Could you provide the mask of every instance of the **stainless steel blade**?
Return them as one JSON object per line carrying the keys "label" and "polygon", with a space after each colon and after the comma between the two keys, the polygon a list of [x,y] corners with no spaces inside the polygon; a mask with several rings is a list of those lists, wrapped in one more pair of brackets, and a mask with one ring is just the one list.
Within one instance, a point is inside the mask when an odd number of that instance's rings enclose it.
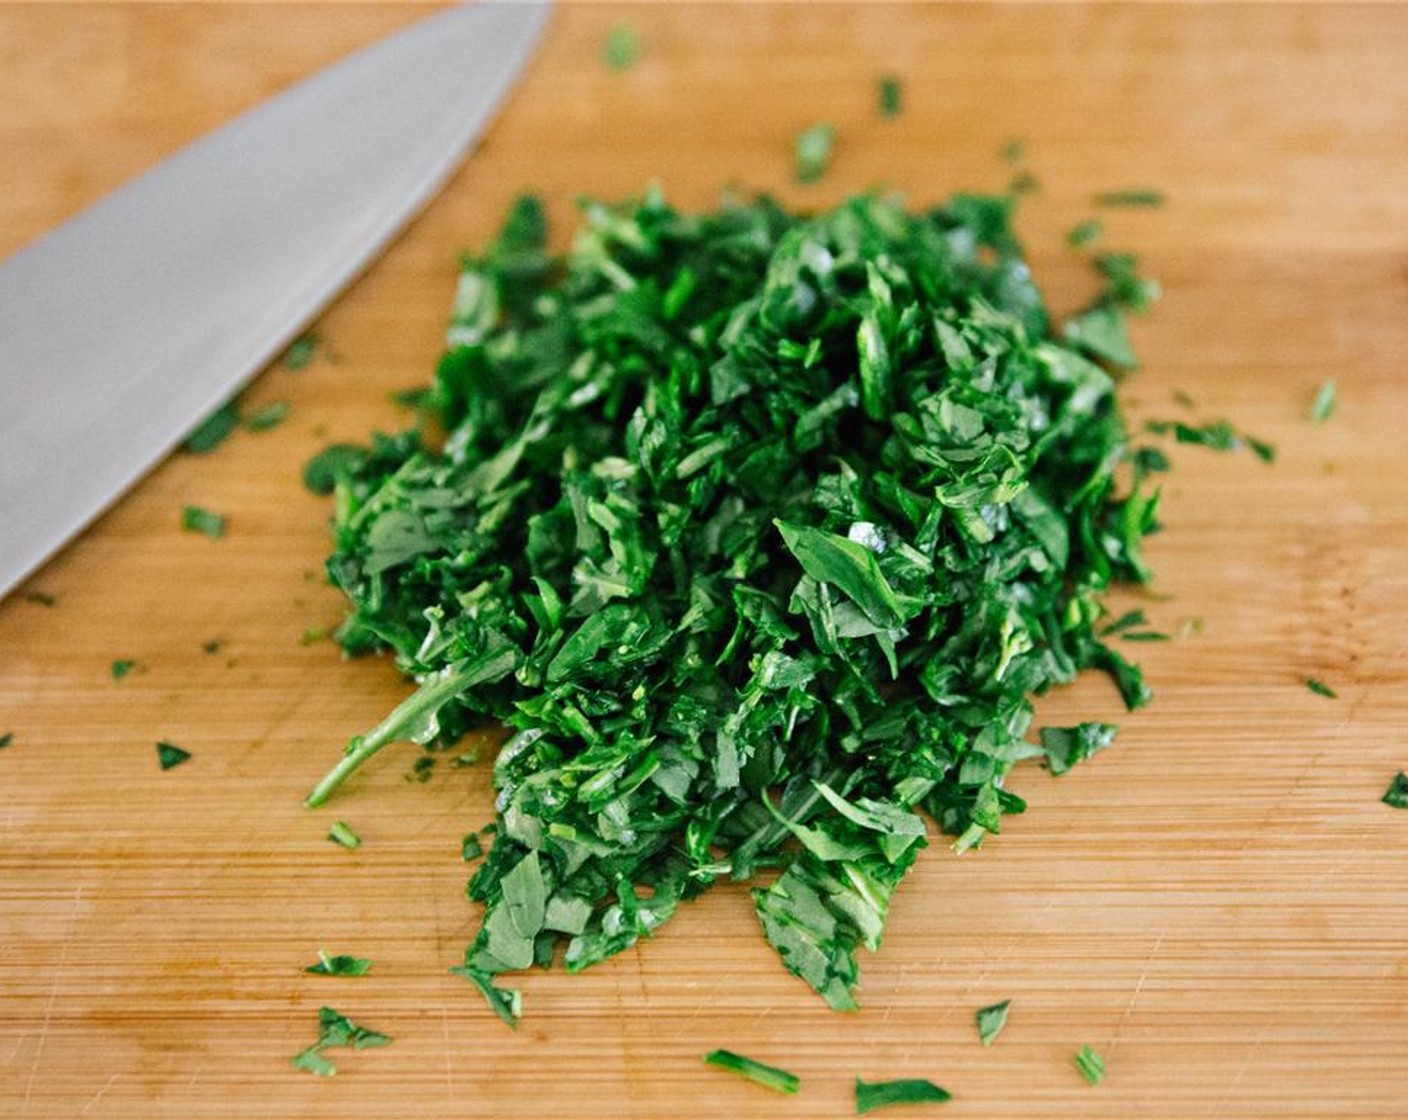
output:
{"label": "stainless steel blade", "polygon": [[463,5],[430,17],[318,74],[191,145],[0,265],[0,598],[155,464],[201,420],[282,349],[311,318],[350,281],[440,186],[484,127],[527,58],[546,19],[549,3]]}

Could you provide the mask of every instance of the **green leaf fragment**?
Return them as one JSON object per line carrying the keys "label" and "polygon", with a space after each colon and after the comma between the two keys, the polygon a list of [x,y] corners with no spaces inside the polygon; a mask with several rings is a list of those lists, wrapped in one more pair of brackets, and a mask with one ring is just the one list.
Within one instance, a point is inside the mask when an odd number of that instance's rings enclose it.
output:
{"label": "green leaf fragment", "polygon": [[1087,1044],[1082,1046],[1073,1059],[1077,1069],[1086,1082],[1093,1087],[1102,1084],[1105,1072],[1105,1063],[1103,1058]]}
{"label": "green leaf fragment", "polygon": [[330,828],[328,839],[350,850],[356,849],[362,842],[361,837],[350,828],[345,822],[335,821]]}
{"label": "green leaf fragment", "polygon": [[1306,687],[1312,692],[1325,697],[1333,699],[1339,698],[1337,691],[1319,680],[1314,678],[1306,678],[1305,683]]}
{"label": "green leaf fragment", "polygon": [[1335,411],[1338,403],[1336,382],[1332,379],[1327,379],[1321,385],[1316,393],[1309,410],[1308,417],[1313,423],[1322,423],[1331,418]]}
{"label": "green leaf fragment", "polygon": [[226,516],[199,507],[187,505],[183,508],[181,518],[181,528],[186,531],[198,533],[213,539],[219,539],[225,534],[227,523]]}
{"label": "green leaf fragment", "polygon": [[1408,774],[1400,771],[1393,779],[1381,800],[1386,804],[1392,807],[1402,809],[1408,809]]}
{"label": "green leaf fragment", "polygon": [[1074,248],[1082,248],[1088,246],[1099,238],[1103,232],[1103,223],[1097,219],[1087,219],[1070,228],[1066,236],[1067,244]]}
{"label": "green leaf fragment", "polygon": [[1110,207],[1141,208],[1158,207],[1163,206],[1167,198],[1161,191],[1147,189],[1130,189],[1098,193],[1094,197],[1095,205]]}
{"label": "green leaf fragment", "polygon": [[820,123],[811,126],[798,133],[794,141],[794,162],[797,181],[804,184],[814,183],[823,177],[830,167],[834,154],[836,139],[836,127],[830,124]]}
{"label": "green leaf fragment", "polygon": [[279,400],[271,403],[247,415],[242,422],[242,426],[247,430],[254,432],[263,432],[278,426],[286,419],[290,406],[286,400]]}
{"label": "green leaf fragment", "polygon": [[13,732],[7,732],[0,735],[0,750],[10,746],[13,740]]}
{"label": "green leaf fragment", "polygon": [[729,1071],[774,1091],[785,1094],[796,1094],[801,1083],[798,1077],[784,1070],[723,1049],[717,1049],[706,1055],[703,1061],[712,1066]]}
{"label": "green leaf fragment", "polygon": [[369,959],[346,955],[330,955],[319,949],[318,960],[315,964],[306,967],[304,971],[308,974],[348,977],[356,977],[364,975],[371,967],[373,962]]}
{"label": "green leaf fragment", "polygon": [[319,1013],[319,1037],[315,1043],[292,1058],[291,1063],[294,1067],[319,1076],[334,1076],[337,1071],[333,1063],[324,1056],[323,1051],[330,1048],[343,1047],[358,1050],[386,1046],[393,1041],[389,1036],[359,1025],[330,1007],[322,1007]]}
{"label": "green leaf fragment", "polygon": [[1012,1001],[1010,999],[978,1009],[975,1016],[978,1033],[982,1045],[987,1046],[991,1045],[1006,1024],[1010,1007]]}
{"label": "green leaf fragment", "polygon": [[1079,762],[1088,758],[1113,743],[1118,729],[1113,725],[1095,722],[1087,722],[1071,727],[1044,727],[1040,733],[1042,747],[1052,774],[1059,775],[1066,773]]}
{"label": "green leaf fragment", "polygon": [[899,77],[892,75],[886,75],[879,78],[877,82],[877,95],[879,115],[884,118],[893,118],[899,116],[903,110],[903,86]]}
{"label": "green leaf fragment", "polygon": [[203,420],[187,438],[183,447],[190,453],[205,454],[214,450],[230,436],[239,425],[239,404],[233,400],[221,406]]}
{"label": "green leaf fragment", "polygon": [[610,28],[602,43],[602,60],[608,68],[617,72],[623,72],[632,68],[638,60],[641,52],[641,45],[638,34],[629,26],[618,24]]}
{"label": "green leaf fragment", "polygon": [[874,1110],[895,1105],[937,1103],[943,1103],[952,1099],[952,1095],[945,1089],[926,1079],[918,1078],[901,1079],[872,1083],[868,1083],[857,1077],[855,1084],[856,1115],[863,1115]]}
{"label": "green leaf fragment", "polygon": [[291,343],[283,355],[282,362],[285,368],[294,371],[299,371],[310,365],[314,358],[320,342],[319,338],[311,332],[300,336]]}
{"label": "green leaf fragment", "polygon": [[176,745],[163,741],[158,741],[155,746],[160,770],[165,771],[172,769],[182,764],[192,757],[191,753]]}
{"label": "green leaf fragment", "polygon": [[120,681],[128,675],[138,664],[135,660],[127,659],[120,659],[112,661],[110,669],[111,676],[114,681]]}

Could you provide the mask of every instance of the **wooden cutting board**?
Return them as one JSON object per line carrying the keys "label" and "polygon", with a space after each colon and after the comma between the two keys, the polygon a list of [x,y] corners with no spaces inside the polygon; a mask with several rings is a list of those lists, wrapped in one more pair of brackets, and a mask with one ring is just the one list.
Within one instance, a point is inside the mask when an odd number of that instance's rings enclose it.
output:
{"label": "wooden cutting board", "polygon": [[[318,323],[319,356],[301,373],[273,367],[248,390],[250,405],[290,402],[281,428],[237,435],[211,457],[175,456],[0,609],[0,834],[0,1115],[31,1117],[838,1117],[852,1113],[851,1080],[926,1075],[954,1092],[952,1104],[913,1116],[1169,1118],[1408,1116],[1408,815],[1378,800],[1408,750],[1408,8],[801,6],[566,7],[482,149],[382,261]],[[1139,647],[1157,702],[1125,724],[1118,746],[1059,781],[1029,766],[1012,781],[1032,806],[981,851],[958,857],[936,843],[899,894],[884,951],[864,964],[863,1011],[837,1016],[781,969],[760,936],[744,890],[724,887],[684,910],[656,940],[583,975],[529,975],[521,1030],[507,1031],[465,982],[446,973],[475,927],[458,840],[492,814],[484,767],[409,782],[413,750],[387,751],[324,812],[303,811],[299,799],[353,733],[371,726],[405,689],[388,663],[342,663],[333,644],[300,637],[339,620],[339,597],[320,580],[328,506],[299,485],[300,465],[322,444],[408,423],[388,394],[424,382],[438,354],[460,248],[481,244],[521,188],[543,192],[564,244],[576,195],[623,196],[657,179],[682,207],[709,206],[733,183],[817,207],[872,185],[903,189],[916,204],[1008,181],[998,148],[1019,135],[1041,186],[1020,220],[1040,278],[1061,309],[1086,298],[1093,285],[1061,237],[1100,189],[1153,186],[1168,192],[1165,209],[1108,211],[1106,246],[1137,250],[1166,287],[1164,303],[1134,330],[1147,365],[1127,389],[1138,417],[1228,418],[1280,447],[1277,464],[1177,447],[1147,612],[1179,640]],[[0,256],[191,139],[305,74],[419,15],[409,7],[96,6],[0,7]],[[289,1069],[326,1003],[396,1038],[391,1048],[348,1055],[331,1081]],[[799,1073],[801,1095],[780,1099],[700,1063],[721,1045]],[[813,188],[791,181],[790,138],[822,119],[840,128],[834,170]],[[1091,679],[1042,705],[1047,719],[1120,717],[1107,684]],[[629,73],[602,65],[602,37],[618,21],[638,30],[644,53]],[[360,981],[303,975],[319,948],[375,959]],[[973,1009],[1010,997],[1011,1024],[991,1050],[976,1042]],[[177,528],[187,502],[228,514],[229,536],[214,542]],[[903,77],[904,115],[879,120],[874,83],[882,72]],[[1087,1088],[1070,1063],[1083,1042],[1106,1056],[1106,1084]],[[1339,382],[1340,410],[1322,426],[1305,415],[1324,378]],[[164,738],[193,752],[180,769],[158,772],[153,743]],[[340,817],[366,838],[354,853],[324,839]],[[1339,689],[1337,701],[1307,691],[1312,675]],[[139,664],[121,683],[108,670],[120,657]]]}

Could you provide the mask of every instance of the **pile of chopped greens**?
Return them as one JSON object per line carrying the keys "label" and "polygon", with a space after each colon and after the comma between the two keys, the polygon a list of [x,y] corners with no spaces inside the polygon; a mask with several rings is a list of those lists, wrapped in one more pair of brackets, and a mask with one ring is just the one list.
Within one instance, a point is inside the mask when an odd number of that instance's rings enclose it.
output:
{"label": "pile of chopped greens", "polygon": [[1090,309],[1055,328],[1010,227],[1015,196],[959,195],[940,208],[914,214],[894,199],[864,195],[817,216],[797,216],[766,199],[682,215],[653,192],[631,205],[582,204],[582,227],[565,259],[548,254],[544,213],[534,198],[519,199],[493,246],[463,266],[447,350],[421,406],[443,432],[410,431],[321,459],[316,481],[335,490],[335,550],[327,569],[352,606],[337,636],[347,654],[389,652],[419,687],[376,728],[357,739],[308,799],[316,806],[373,753],[398,740],[444,748],[475,726],[498,723],[511,731],[492,768],[498,796],[495,841],[468,888],[486,911],[460,969],[509,1022],[519,1013],[518,993],[494,986],[498,975],[555,960],[576,972],[635,944],[721,878],[751,882],[760,926],[787,966],[835,1008],[855,1008],[859,948],[879,948],[891,897],[937,824],[959,851],[974,847],[1026,804],[1004,781],[1015,762],[1044,755],[1058,772],[1110,742],[1114,729],[1097,723],[1031,735],[1032,698],[1092,667],[1110,674],[1131,710],[1150,697],[1138,670],[1099,635],[1103,593],[1114,583],[1148,581],[1141,541],[1156,528],[1158,456],[1138,454],[1116,403],[1115,376],[1134,364],[1123,316],[1151,296],[1125,256],[1102,271],[1112,282]]}

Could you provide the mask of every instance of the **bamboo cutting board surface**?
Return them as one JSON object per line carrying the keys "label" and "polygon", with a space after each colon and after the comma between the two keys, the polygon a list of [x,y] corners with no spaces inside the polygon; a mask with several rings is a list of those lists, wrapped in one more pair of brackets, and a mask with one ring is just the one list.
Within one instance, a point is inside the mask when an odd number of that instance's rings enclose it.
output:
{"label": "bamboo cutting board surface", "polygon": [[[271,433],[239,433],[211,457],[175,456],[0,609],[0,807],[0,1115],[22,1117],[837,1117],[851,1114],[851,1078],[930,1077],[955,1093],[952,1103],[913,1116],[1099,1118],[1403,1117],[1408,1114],[1408,815],[1378,800],[1408,756],[1408,368],[1408,7],[947,7],[565,7],[482,149],[382,261],[316,325],[324,346],[307,370],[270,369],[247,393],[251,406],[287,399],[290,418]],[[903,189],[916,204],[1007,181],[998,147],[1025,136],[1041,187],[1020,220],[1037,271],[1058,309],[1075,307],[1094,287],[1061,238],[1099,189],[1155,185],[1169,194],[1164,210],[1108,212],[1106,246],[1139,250],[1166,298],[1134,331],[1146,367],[1127,387],[1136,416],[1230,418],[1280,447],[1277,464],[1176,447],[1162,535],[1150,542],[1159,595],[1143,603],[1160,629],[1203,632],[1137,648],[1158,698],[1148,711],[1122,718],[1107,683],[1090,679],[1041,705],[1046,719],[1115,718],[1125,725],[1118,745],[1059,781],[1031,766],[1012,779],[1032,808],[982,850],[959,858],[936,843],[898,895],[883,952],[864,962],[863,1011],[834,1015],[773,959],[742,889],[723,887],[683,911],[656,940],[583,975],[528,975],[522,1029],[508,1032],[467,983],[446,973],[475,927],[458,840],[492,815],[486,766],[408,782],[413,750],[387,751],[324,812],[303,811],[299,799],[350,735],[375,723],[406,689],[386,662],[341,663],[333,645],[299,638],[339,620],[339,599],[320,579],[328,505],[300,487],[299,467],[322,444],[408,423],[387,394],[425,381],[438,354],[460,248],[482,244],[516,191],[538,188],[563,232],[578,193],[620,197],[658,179],[682,207],[710,206],[730,183],[815,207],[876,184]],[[0,7],[0,256],[236,112],[419,14],[409,7]],[[324,1082],[288,1068],[288,1057],[313,1041],[323,1003],[395,1037],[392,1047],[339,1057],[340,1075]],[[780,1099],[700,1063],[718,1045],[795,1070],[803,1093]],[[818,119],[840,127],[834,170],[814,188],[791,182],[790,137]],[[620,20],[639,31],[644,56],[627,74],[601,64],[601,39]],[[319,947],[375,959],[360,981],[304,976]],[[177,529],[187,502],[229,514],[229,536],[217,543]],[[976,1043],[973,1009],[1011,997],[1010,1026],[991,1050]],[[878,120],[873,83],[889,71],[905,80],[904,116]],[[1106,1084],[1089,1089],[1070,1064],[1082,1042],[1106,1055]],[[1339,381],[1340,411],[1319,427],[1305,413],[1324,377]],[[193,752],[181,769],[157,772],[156,739]],[[338,817],[366,838],[354,853],[324,839]],[[1339,689],[1337,701],[1307,691],[1311,675]],[[118,684],[108,674],[117,657],[140,665]]]}

